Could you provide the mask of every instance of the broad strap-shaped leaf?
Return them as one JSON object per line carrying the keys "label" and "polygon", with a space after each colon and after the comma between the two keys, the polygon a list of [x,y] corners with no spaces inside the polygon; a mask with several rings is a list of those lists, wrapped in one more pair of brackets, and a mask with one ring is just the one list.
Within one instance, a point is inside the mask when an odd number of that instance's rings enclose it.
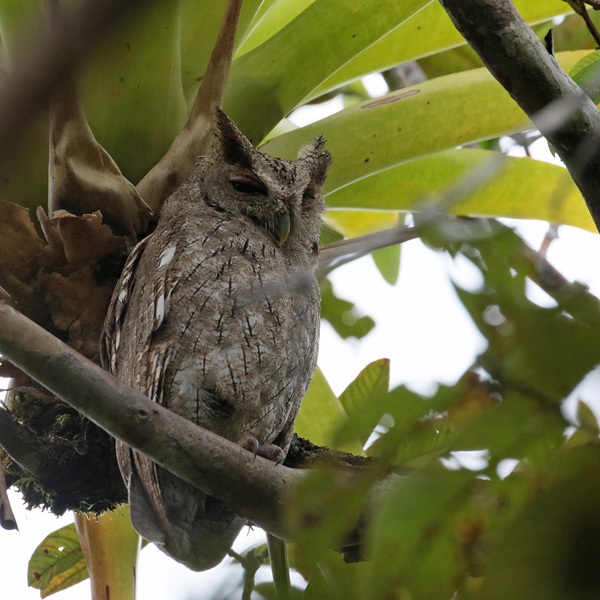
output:
{"label": "broad strap-shaped leaf", "polygon": [[[439,204],[439,209],[457,215],[503,217],[547,220],[554,223],[571,225],[591,231],[597,231],[579,191],[564,168],[527,157],[507,157],[493,165],[491,161],[498,156],[489,151],[472,149],[450,150],[401,164],[355,182],[327,195],[326,201],[330,211],[325,214],[325,219],[341,231],[338,214],[354,214],[354,222],[360,223],[363,215],[367,223],[374,217],[372,211],[416,211]],[[446,194],[471,176],[491,166],[488,176],[476,186],[466,190],[448,204]],[[354,235],[363,234],[357,231]]]}
{"label": "broad strap-shaped leaf", "polygon": [[[377,42],[366,49],[334,73],[308,96],[312,99],[375,71],[381,71],[402,63],[407,62],[465,44],[465,40],[452,25],[450,20],[439,2],[435,1],[430,3]],[[532,24],[550,20],[555,17],[570,12],[569,6],[560,0],[516,0],[514,4],[524,19]]]}
{"label": "broad strap-shaped leaf", "polygon": [[238,22],[243,0],[228,0],[220,30],[205,74],[186,123],[162,158],[144,177],[137,186],[137,190],[154,211],[158,212],[161,204],[188,176],[193,170],[197,157],[208,153],[216,121],[216,109],[221,107],[223,95],[227,84],[233,53]]}
{"label": "broad strap-shaped leaf", "polygon": [[225,101],[225,110],[254,144],[259,143],[273,127],[330,75],[359,53],[382,37],[425,5],[428,0],[348,0],[344,2],[337,0],[317,0],[278,33],[256,48],[234,61]]}
{"label": "broad strap-shaped leaf", "polygon": [[[329,173],[325,188],[327,194],[361,179],[404,162],[467,144],[512,133],[533,127],[519,107],[486,69],[474,69],[429,81],[393,92],[381,98],[360,103],[310,125],[269,140],[262,148],[271,155],[292,158],[298,146],[320,134],[326,138],[329,150],[335,158]],[[584,55],[586,51],[562,53],[558,58],[564,68],[569,68]]]}
{"label": "broad strap-shaped leaf", "polygon": [[120,598],[127,599],[135,597],[137,561],[140,548],[140,538],[131,523],[128,505],[122,505],[99,516],[92,514],[75,513],[75,524],[91,580],[92,598]]}

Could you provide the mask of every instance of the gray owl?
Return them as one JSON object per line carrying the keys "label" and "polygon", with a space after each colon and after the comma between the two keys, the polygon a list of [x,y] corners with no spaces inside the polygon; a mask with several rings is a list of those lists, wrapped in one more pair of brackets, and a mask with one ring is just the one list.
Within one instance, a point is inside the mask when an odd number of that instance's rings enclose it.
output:
{"label": "gray owl", "polygon": [[[101,341],[104,366],[118,378],[174,412],[234,442],[270,456],[287,454],[296,415],[315,369],[319,335],[320,295],[314,272],[317,261],[322,208],[322,189],[331,159],[320,137],[300,150],[297,161],[278,160],[256,150],[231,121],[218,110],[212,152],[200,158],[193,173],[164,204],[156,230],[133,249],[114,292]],[[245,521],[222,502],[203,493],[117,441],[117,459],[128,490],[132,523],[139,533],[169,555],[196,571],[211,568],[222,560]]]}

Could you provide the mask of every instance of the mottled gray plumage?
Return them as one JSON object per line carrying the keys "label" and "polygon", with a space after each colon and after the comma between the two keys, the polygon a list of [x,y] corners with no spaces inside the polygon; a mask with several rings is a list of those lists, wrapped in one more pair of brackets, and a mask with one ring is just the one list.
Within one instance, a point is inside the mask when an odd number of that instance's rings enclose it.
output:
{"label": "mottled gray plumage", "polygon": [[[323,184],[331,159],[320,138],[301,149],[297,161],[278,160],[256,150],[225,115],[219,111],[212,154],[200,159],[193,173],[165,203],[155,232],[134,247],[114,293],[102,338],[103,362],[120,380],[140,390],[158,403],[240,445],[254,439],[263,450],[275,445],[287,453],[297,412],[315,368],[318,343],[320,297],[314,271],[317,259]],[[137,531],[172,557],[197,571],[209,568],[221,561],[245,521],[221,502],[200,492],[118,441],[116,455],[129,492],[132,522]]]}

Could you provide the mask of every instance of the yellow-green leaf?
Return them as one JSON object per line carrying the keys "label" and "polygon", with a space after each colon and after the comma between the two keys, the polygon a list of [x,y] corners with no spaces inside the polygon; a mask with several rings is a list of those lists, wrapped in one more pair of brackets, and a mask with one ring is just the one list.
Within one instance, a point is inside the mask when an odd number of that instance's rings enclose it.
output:
{"label": "yellow-green leaf", "polygon": [[[529,158],[506,157],[487,181],[452,201],[451,205],[440,204],[440,208],[457,215],[542,219],[561,224],[567,224],[596,232],[594,224],[579,191],[564,168]],[[489,151],[470,149],[451,150],[405,163],[378,173],[337,190],[326,197],[328,207],[334,209],[354,209],[358,221],[361,214],[370,214],[360,211],[383,210],[411,211],[419,209],[423,202],[443,201],[446,192],[486,165],[495,155]],[[336,214],[338,210],[332,210],[325,215]]]}
{"label": "yellow-green leaf", "polygon": [[[304,399],[293,430],[301,437],[309,439],[316,444],[331,447],[333,435],[339,426],[347,420],[346,412],[319,368],[318,367]],[[348,447],[338,448],[351,451]]]}
{"label": "yellow-green leaf", "polygon": [[352,58],[384,36],[426,4],[428,0],[345,0],[317,0],[275,35],[253,50],[235,60],[232,66],[224,109],[254,143],[260,142],[271,129],[329,76]]}
{"label": "yellow-green leaf", "polygon": [[[352,381],[340,396],[340,401],[350,419],[359,417],[358,413],[363,406],[376,401],[378,397],[384,394],[388,391],[389,383],[389,372],[390,360],[384,358],[373,362],[366,366],[359,374],[354,381]],[[361,444],[364,445],[377,424],[378,419],[367,421],[360,435]]]}
{"label": "yellow-green leaf", "polygon": [[[309,95],[311,99],[319,96],[346,83],[373,72],[385,70],[396,65],[423,57],[465,44],[465,40],[452,24],[447,14],[439,2],[435,1],[430,3],[381,39],[366,49],[334,73]],[[548,20],[571,11],[568,4],[560,0],[516,0],[514,4],[524,19],[531,24]]]}
{"label": "yellow-green leaf", "polygon": [[43,591],[52,589],[51,593],[72,585],[86,578],[88,575],[78,535],[74,524],[69,524],[48,535],[35,550],[29,562],[28,571],[28,585]]}

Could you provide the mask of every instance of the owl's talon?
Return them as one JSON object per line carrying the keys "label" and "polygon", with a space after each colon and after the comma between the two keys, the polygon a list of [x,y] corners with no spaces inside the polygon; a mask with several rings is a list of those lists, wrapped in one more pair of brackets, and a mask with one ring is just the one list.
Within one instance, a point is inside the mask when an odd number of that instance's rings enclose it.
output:
{"label": "owl's talon", "polygon": [[253,453],[254,459],[259,454],[260,444],[257,438],[253,436],[249,436],[243,440],[240,444],[241,447],[248,451]]}
{"label": "owl's talon", "polygon": [[255,436],[249,436],[240,443],[241,447],[253,453],[255,459],[257,455],[274,462],[276,466],[284,462],[285,455],[282,449],[278,446],[274,444],[267,444],[261,445]]}

